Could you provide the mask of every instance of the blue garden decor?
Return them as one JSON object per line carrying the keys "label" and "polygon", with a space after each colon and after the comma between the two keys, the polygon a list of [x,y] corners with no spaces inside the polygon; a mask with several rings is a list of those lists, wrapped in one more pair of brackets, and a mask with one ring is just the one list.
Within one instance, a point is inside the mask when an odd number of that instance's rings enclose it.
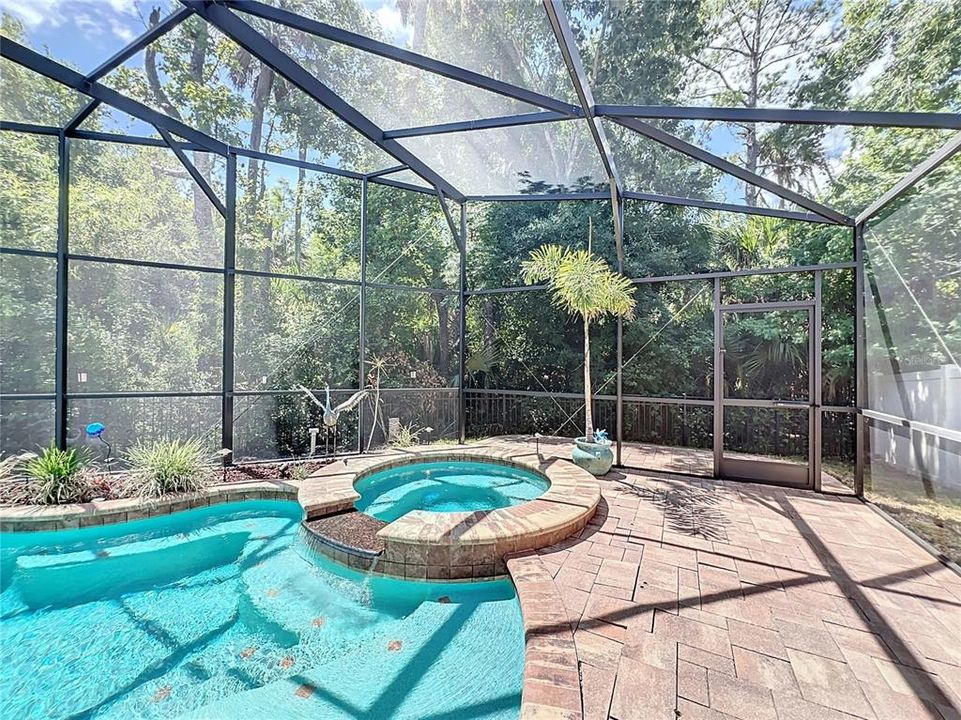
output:
{"label": "blue garden decor", "polygon": [[608,432],[604,429],[599,429],[594,431],[594,442],[603,444],[604,443],[609,442],[609,437]]}
{"label": "blue garden decor", "polygon": [[610,470],[614,459],[610,440],[605,437],[599,439],[596,433],[592,442],[585,437],[579,437],[574,439],[575,446],[572,450],[572,460],[580,467],[597,476],[604,475]]}
{"label": "blue garden decor", "polygon": [[107,448],[107,454],[104,462],[109,463],[111,460],[111,454],[112,450],[111,445],[107,442],[103,436],[107,427],[102,423],[98,422],[94,422],[86,425],[85,432],[89,438],[96,439],[103,443]]}

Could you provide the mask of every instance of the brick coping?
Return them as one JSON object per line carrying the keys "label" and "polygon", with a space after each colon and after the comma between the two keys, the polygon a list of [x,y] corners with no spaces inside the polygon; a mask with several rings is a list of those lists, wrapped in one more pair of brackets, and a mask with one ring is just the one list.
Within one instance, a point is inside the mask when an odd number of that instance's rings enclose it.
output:
{"label": "brick coping", "polygon": [[578,658],[574,637],[563,601],[550,570],[538,554],[530,551],[509,556],[506,560],[508,572],[517,592],[525,630],[525,659],[520,720],[540,720],[548,718],[562,720],[583,720],[583,705]]}
{"label": "brick coping", "polygon": [[94,501],[80,504],[5,506],[0,507],[0,532],[25,532],[61,530],[106,525],[165,515],[189,509],[245,500],[264,499],[296,500],[297,481],[258,480],[247,482],[214,484],[196,492],[172,495],[158,498],[129,498]]}
{"label": "brick coping", "polygon": [[[600,499],[600,487],[594,477],[572,463],[554,458],[546,461],[521,446],[509,447],[468,446],[455,449],[420,450],[344,460],[319,469],[304,481],[297,493],[307,521],[351,509],[360,497],[354,485],[374,472],[425,461],[477,461],[511,466],[538,473],[550,482],[549,488],[538,498],[519,505],[487,511],[441,513],[415,510],[390,523],[376,534],[386,547],[376,565],[364,558],[363,567],[379,574],[416,580],[485,580],[507,574],[505,555],[550,546],[582,530],[594,514]],[[349,565],[356,567],[360,561],[347,558]]]}

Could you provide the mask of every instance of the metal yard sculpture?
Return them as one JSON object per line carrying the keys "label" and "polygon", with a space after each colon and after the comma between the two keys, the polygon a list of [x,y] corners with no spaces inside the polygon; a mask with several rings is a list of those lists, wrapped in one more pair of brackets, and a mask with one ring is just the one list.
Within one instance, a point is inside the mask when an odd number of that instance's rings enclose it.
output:
{"label": "metal yard sculpture", "polygon": [[298,384],[297,388],[306,394],[308,398],[322,410],[322,421],[326,430],[325,439],[325,454],[330,454],[330,446],[331,434],[333,438],[333,454],[336,455],[336,445],[337,439],[336,428],[340,414],[352,410],[358,406],[369,393],[366,389],[354,393],[348,400],[335,406],[332,406],[329,386],[325,385],[326,403],[321,403],[307,387]]}

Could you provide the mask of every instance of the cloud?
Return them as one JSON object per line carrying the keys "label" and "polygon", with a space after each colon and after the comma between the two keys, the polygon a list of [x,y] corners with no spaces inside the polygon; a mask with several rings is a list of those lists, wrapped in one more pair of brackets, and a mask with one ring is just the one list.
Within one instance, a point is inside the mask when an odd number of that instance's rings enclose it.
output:
{"label": "cloud", "polygon": [[389,36],[396,37],[404,33],[406,29],[404,25],[400,11],[396,8],[385,4],[378,8],[374,13],[377,20]]}
{"label": "cloud", "polygon": [[136,0],[0,0],[0,10],[14,16],[20,20],[28,31],[32,31],[45,28],[58,28],[72,25],[81,31],[81,35],[89,37],[110,33],[125,42],[132,40],[138,33],[131,21],[139,21],[136,4]]}
{"label": "cloud", "polygon": [[0,0],[0,10],[16,17],[21,20],[27,29],[32,29],[44,23],[48,23],[54,26],[62,25],[62,16],[55,12],[55,7],[61,4],[61,0]]}

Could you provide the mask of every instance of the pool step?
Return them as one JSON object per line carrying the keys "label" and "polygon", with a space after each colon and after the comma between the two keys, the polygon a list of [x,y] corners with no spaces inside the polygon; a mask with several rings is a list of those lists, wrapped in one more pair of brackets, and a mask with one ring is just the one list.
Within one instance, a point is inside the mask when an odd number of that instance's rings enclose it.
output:
{"label": "pool step", "polygon": [[250,537],[250,532],[200,531],[129,543],[104,549],[52,555],[33,554],[21,556],[17,559],[14,581],[22,599],[29,607],[64,606],[117,597],[123,594],[156,588],[196,574],[205,570],[232,563],[238,559]]}

